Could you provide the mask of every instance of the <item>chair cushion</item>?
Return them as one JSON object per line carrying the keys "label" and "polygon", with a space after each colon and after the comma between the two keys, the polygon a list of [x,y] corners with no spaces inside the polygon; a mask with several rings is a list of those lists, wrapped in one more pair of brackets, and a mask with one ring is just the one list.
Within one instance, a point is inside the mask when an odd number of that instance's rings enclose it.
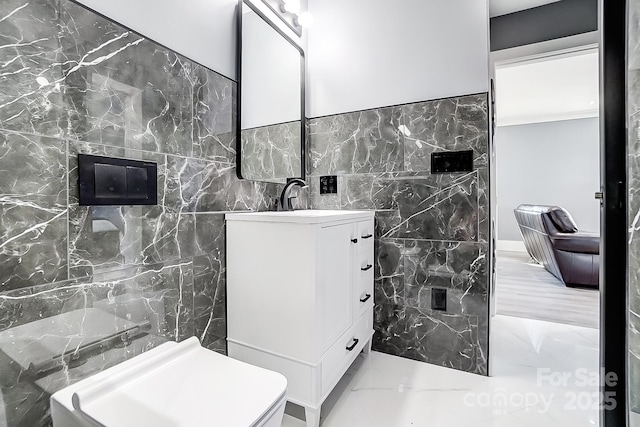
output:
{"label": "chair cushion", "polygon": [[578,231],[577,225],[576,225],[571,216],[566,210],[560,207],[554,207],[549,211],[549,215],[552,221],[558,230],[563,233],[573,233]]}
{"label": "chair cushion", "polygon": [[600,238],[597,233],[581,232],[577,232],[573,233],[559,233],[550,236],[555,249],[562,250],[568,252],[592,254],[599,254],[599,248]]}

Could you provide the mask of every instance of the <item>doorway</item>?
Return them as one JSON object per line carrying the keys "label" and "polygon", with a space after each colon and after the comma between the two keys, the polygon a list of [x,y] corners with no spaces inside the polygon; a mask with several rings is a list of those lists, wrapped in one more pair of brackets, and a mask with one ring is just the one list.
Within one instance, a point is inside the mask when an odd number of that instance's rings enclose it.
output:
{"label": "doorway", "polygon": [[[528,392],[549,393],[549,405],[539,416],[549,425],[592,425],[599,425],[598,396],[599,338],[599,292],[598,285],[600,206],[593,194],[600,189],[598,43],[585,43],[568,47],[541,50],[533,54],[521,54],[494,61],[495,103],[494,107],[496,127],[491,146],[491,179],[494,271],[492,283],[491,356],[491,376],[512,375],[535,378],[535,387],[522,386]],[[556,209],[566,214],[575,229],[570,237],[585,236],[589,241],[589,249],[577,255],[597,265],[587,278],[575,278],[581,273],[566,269],[562,259],[555,259],[552,233],[569,231],[546,227]],[[517,217],[515,210],[531,210]],[[552,384],[559,391],[555,394],[547,388]],[[527,238],[527,233],[535,233],[535,238]],[[557,257],[565,256],[566,247]]]}
{"label": "doorway", "polygon": [[[598,82],[598,46],[582,46],[498,63],[495,70],[497,126],[493,142],[495,157],[493,178],[496,182],[495,212],[497,243],[496,309],[498,314],[593,328],[599,326],[599,302],[598,283],[600,207],[593,194],[600,188],[599,163]],[[561,213],[568,224],[555,223]],[[537,212],[543,208],[549,212]]]}

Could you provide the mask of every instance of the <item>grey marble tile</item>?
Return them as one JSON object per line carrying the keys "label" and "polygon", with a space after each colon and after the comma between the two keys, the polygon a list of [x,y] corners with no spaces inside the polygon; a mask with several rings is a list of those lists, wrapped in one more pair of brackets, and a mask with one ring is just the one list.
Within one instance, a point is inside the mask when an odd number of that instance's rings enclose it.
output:
{"label": "grey marble tile", "polygon": [[317,175],[352,173],[390,172],[403,170],[403,152],[404,140],[399,128],[402,123],[402,111],[400,107],[389,107],[312,119],[310,121],[309,158],[309,174]]}
{"label": "grey marble tile", "polygon": [[478,184],[477,171],[464,174],[449,174],[427,175],[412,173],[364,174],[341,176],[339,189],[341,209],[373,209],[385,212],[380,214],[381,238],[399,238],[474,241],[478,239]]}
{"label": "grey marble tile", "polygon": [[397,237],[413,239],[422,239],[468,241],[478,240],[477,186],[477,172],[462,174],[447,174],[394,178],[396,187],[394,195],[394,203],[399,209],[401,221],[397,228],[389,231],[397,233]]}
{"label": "grey marble tile", "polygon": [[0,128],[61,137],[66,127],[66,115],[63,107],[61,82],[62,78],[61,51],[58,41],[58,9],[56,0],[40,0],[36,1],[16,0],[3,0],[0,5],[0,88]]}
{"label": "grey marble tile", "polygon": [[[310,191],[312,208],[368,209],[376,211],[376,306],[382,314],[376,317],[376,332],[378,349],[402,356],[485,375],[487,371],[488,337],[488,283],[486,254],[489,231],[488,216],[487,139],[488,135],[486,94],[412,104],[399,107],[400,126],[395,128],[403,145],[403,162],[390,162],[391,169],[358,166],[368,163],[366,151],[357,151],[353,142],[360,131],[354,113],[311,120],[311,179],[318,179],[318,175],[333,173],[338,174],[339,190],[336,196],[320,196],[318,186],[312,181]],[[474,149],[475,171],[467,173],[445,174],[429,174],[431,152]],[[448,290],[448,311],[443,313],[431,311],[431,290],[443,286]],[[374,109],[368,113],[379,114],[381,109]],[[445,332],[454,334],[455,338],[447,337]]]}
{"label": "grey marble tile", "polygon": [[[8,378],[4,375],[3,384],[0,388],[2,393],[6,420],[5,426],[12,427],[18,427],[51,426],[49,399],[50,395],[42,390],[34,384],[19,381],[19,375],[14,375]],[[0,363],[6,363],[1,358]]]}
{"label": "grey marble tile", "polygon": [[[192,259],[184,259],[179,261],[169,262],[153,267],[153,271],[160,276],[162,281],[156,285],[154,282],[154,289],[172,289],[167,294],[163,295],[162,300],[164,304],[165,312],[165,321],[168,330],[164,332],[160,329],[156,335],[164,337],[171,340],[181,341],[195,335],[195,313],[194,311],[195,279],[193,275],[193,263]],[[157,273],[160,268],[165,269],[159,271],[162,273]],[[166,273],[162,274],[166,269]]]}
{"label": "grey marble tile", "polygon": [[226,247],[224,214],[196,214],[196,245],[199,252],[203,254],[194,258],[194,272],[196,273],[194,281],[194,314],[195,334],[200,340],[203,346],[209,347],[222,338],[226,338]]}
{"label": "grey marble tile", "polygon": [[225,235],[226,231],[224,214],[220,213],[199,213],[195,215],[195,255],[218,254],[225,251]]}
{"label": "grey marble tile", "polygon": [[193,90],[194,104],[194,124],[193,153],[194,157],[221,162],[234,163],[236,154],[236,83],[200,65],[194,64],[193,68],[194,86]]}
{"label": "grey marble tile", "polygon": [[0,271],[0,291],[44,284],[67,279],[67,234],[66,230],[67,214],[67,199],[66,178],[67,170],[66,153],[67,149],[65,141],[59,139],[0,131],[0,262],[4,266]]}
{"label": "grey marble tile", "polygon": [[67,146],[66,141],[56,138],[9,132],[0,130],[0,202],[4,204],[28,206],[41,209],[64,209],[67,202],[67,188],[66,184],[67,164],[66,156],[67,152]]}
{"label": "grey marble tile", "polygon": [[[96,308],[127,320],[136,322],[149,321],[152,327],[150,333],[172,339],[185,337],[177,332],[184,329],[188,332],[193,300],[185,296],[193,294],[193,266],[191,260],[143,267],[133,267],[129,269],[97,275],[90,279],[74,280],[0,293],[0,326],[2,330],[22,325],[44,318],[76,310]],[[188,325],[182,326],[182,321]]]}
{"label": "grey marble tile", "polygon": [[404,249],[406,284],[406,304],[418,307],[428,307],[420,300],[420,289],[424,287],[437,287],[458,290],[464,295],[469,293],[480,294],[486,294],[488,281],[487,254],[487,244],[467,242],[451,242],[412,240],[406,240]]}
{"label": "grey marble tile", "polygon": [[[98,272],[111,271],[134,265],[146,265],[193,256],[195,252],[195,219],[193,215],[186,215],[166,201],[165,185],[166,179],[166,155],[75,141],[70,144],[69,168],[69,247],[70,269],[71,277],[85,277]],[[86,207],[77,205],[77,153],[129,158],[155,162],[158,166],[158,206],[122,206]]]}
{"label": "grey marble tile", "polygon": [[639,316],[640,316],[640,244],[637,238],[632,239],[629,243],[629,310]]}
{"label": "grey marble tile", "polygon": [[182,57],[123,28],[70,1],[62,0],[60,4],[60,42],[62,46],[65,106],[69,115],[69,136],[82,140],[151,151],[192,155],[192,128],[193,108],[191,64]]}
{"label": "grey marble tile", "polygon": [[267,188],[263,183],[241,180],[236,176],[235,166],[223,163],[206,161],[197,159],[167,156],[167,181],[165,197],[166,205],[178,210],[193,212],[205,212],[243,210],[256,210],[269,204],[269,198]]}
{"label": "grey marble tile", "polygon": [[[24,373],[9,372],[9,363],[0,360],[0,378],[13,375],[13,382],[2,382],[3,400],[11,426],[49,426],[48,399],[51,392],[169,340],[182,340],[196,334],[207,348],[226,353],[226,338],[224,221],[222,211],[269,209],[272,197],[279,194],[282,185],[238,180],[235,170],[235,83],[133,34],[68,0],[25,2],[6,0],[0,6],[0,46],[8,40],[16,45],[0,51],[0,83],[8,89],[0,94],[0,129],[19,129],[26,134],[0,132],[0,260],[5,274],[0,276],[0,331],[76,310],[99,310],[130,321],[150,323],[150,334],[129,344],[104,348],[77,366],[70,366],[39,379],[36,388],[26,382]],[[152,161],[158,164],[158,206],[78,207],[77,153]],[[304,190],[296,206],[307,207],[310,199]],[[65,136],[70,142],[45,136]]]}
{"label": "grey marble tile", "polygon": [[474,167],[487,166],[488,132],[487,99],[486,94],[480,94],[409,104],[402,107],[404,130],[404,159],[406,171],[430,171],[431,153],[438,151],[455,151],[472,149],[474,153]]}
{"label": "grey marble tile", "polygon": [[0,287],[2,291],[54,282],[67,279],[67,209],[44,209],[27,207],[14,204],[10,205],[0,204],[0,263],[2,267],[0,271]]}
{"label": "grey marble tile", "polygon": [[[62,369],[53,369],[33,377],[9,359],[6,353],[0,350],[0,376],[2,380],[3,401],[10,426],[41,426],[50,425],[48,399],[52,393],[72,383],[155,347],[168,339],[179,340],[193,335],[193,280],[190,262],[167,265],[158,265],[144,269],[136,269],[115,275],[97,277],[87,282],[70,281],[51,285],[38,286],[0,294],[0,323],[2,330],[19,326],[25,327],[48,317],[76,311],[86,324],[57,324],[60,330],[46,330],[50,341],[54,336],[60,342],[69,341],[69,345],[81,338],[77,331],[87,331],[86,339],[96,329],[109,329],[109,324],[94,325],[88,312],[97,311],[107,317],[141,323],[149,322],[149,335],[137,337],[128,343],[112,343],[103,345],[100,349],[84,353],[77,363],[67,363],[58,355],[53,358]],[[23,335],[19,337],[21,345],[42,339],[42,329],[33,327],[31,335]]]}
{"label": "grey marble tile", "polygon": [[405,278],[403,253],[404,249],[404,244],[402,240],[376,240],[375,245],[375,269],[374,273],[375,281],[374,283],[375,287],[374,297],[375,303],[379,304],[404,305],[405,293]]}
{"label": "grey marble tile", "polygon": [[301,122],[297,121],[244,130],[241,133],[241,147],[242,157],[241,166],[243,179],[286,183],[286,178],[298,177],[302,176],[301,163]]}
{"label": "grey marble tile", "polygon": [[132,207],[128,214],[132,214],[133,221],[138,221],[138,213],[142,214],[142,228],[141,232],[144,258],[137,264],[146,264],[170,261],[190,257],[196,254],[196,250],[194,237],[196,232],[196,217],[191,214],[179,214],[169,209],[157,207],[146,210]]}
{"label": "grey marble tile", "polygon": [[[257,181],[253,183],[253,201],[252,210],[258,211],[273,210],[274,208],[274,199],[280,196],[283,188],[282,184],[270,182],[261,182]],[[298,196],[292,201],[293,209],[309,209],[309,196],[308,189],[302,189],[296,186],[291,193]],[[235,210],[241,209],[240,207]]]}
{"label": "grey marble tile", "polygon": [[396,201],[397,193],[397,183],[393,178],[393,174],[357,174],[341,176],[339,180],[340,203],[342,209],[360,210],[364,209],[369,210],[383,210],[396,208],[398,205]]}
{"label": "grey marble tile", "polygon": [[69,246],[70,272],[72,277],[85,277],[96,273],[112,271],[136,265],[146,265],[194,256],[195,220],[194,215],[186,215],[158,206],[137,206],[89,207],[71,206],[69,212]]}
{"label": "grey marble tile", "polygon": [[627,31],[628,35],[628,54],[627,52],[628,60],[628,66],[630,70],[635,70],[640,69],[640,2],[637,0],[632,0],[628,2],[628,27]]}
{"label": "grey marble tile", "polygon": [[485,301],[478,311],[477,320],[477,333],[476,356],[476,369],[474,372],[478,374],[487,376],[489,368],[489,344],[490,340],[489,331],[489,324],[491,315],[489,311],[489,306],[488,297],[486,297]]}
{"label": "grey marble tile", "polygon": [[194,284],[194,316],[195,334],[200,340],[203,346],[207,347],[216,341],[227,336],[226,331],[226,287],[224,259],[222,259],[217,271],[211,271],[207,274],[195,277]]}
{"label": "grey marble tile", "polygon": [[[482,375],[487,375],[487,360],[489,340],[488,323],[489,316],[488,295],[488,275],[487,258],[488,244],[468,242],[419,241],[405,240],[404,260],[405,266],[405,308],[413,308],[431,313],[436,313],[445,320],[461,316],[473,323],[474,355],[475,363],[471,365],[462,364],[463,368]],[[447,290],[447,308],[445,312],[435,312],[431,310],[432,291],[437,288]]]}
{"label": "grey marble tile", "polygon": [[150,334],[173,340],[181,340],[194,334],[193,311],[193,295],[194,291],[193,262],[188,259],[178,261],[132,268],[95,276],[88,286],[88,291],[93,294],[96,300],[92,306],[135,322],[149,321],[151,325]]}
{"label": "grey marble tile", "polygon": [[630,322],[629,333],[629,353],[628,357],[629,371],[628,375],[629,381],[629,396],[630,410],[637,412],[640,412],[640,355],[638,351],[640,348],[640,317],[638,312],[632,312],[629,318]]}
{"label": "grey marble tile", "polygon": [[488,242],[490,238],[490,220],[489,209],[490,211],[489,196],[490,185],[489,176],[489,172],[487,167],[477,168],[478,180],[477,188],[478,202],[477,208],[478,216],[478,241],[483,242]]}
{"label": "grey marble tile", "polygon": [[427,310],[383,304],[376,304],[375,309],[374,325],[375,331],[373,345],[374,350],[395,355],[464,371],[478,373],[476,350],[478,346],[477,331],[477,320],[475,316],[467,316],[455,314],[444,314]]}
{"label": "grey marble tile", "polygon": [[207,346],[208,349],[212,350],[224,355],[228,355],[227,344],[226,338],[222,338]]}
{"label": "grey marble tile", "polygon": [[397,237],[399,228],[402,221],[399,209],[389,209],[385,210],[375,210],[375,231],[376,239],[381,238],[390,239]]}
{"label": "grey marble tile", "polygon": [[628,154],[627,158],[628,198],[628,213],[630,234],[628,248],[629,278],[629,315],[628,352],[629,406],[631,411],[640,412],[640,233],[640,227],[636,220],[640,214],[640,48],[637,30],[640,24],[640,2],[634,0],[629,3],[628,14],[629,18],[628,43],[629,70],[627,75],[628,95]]}

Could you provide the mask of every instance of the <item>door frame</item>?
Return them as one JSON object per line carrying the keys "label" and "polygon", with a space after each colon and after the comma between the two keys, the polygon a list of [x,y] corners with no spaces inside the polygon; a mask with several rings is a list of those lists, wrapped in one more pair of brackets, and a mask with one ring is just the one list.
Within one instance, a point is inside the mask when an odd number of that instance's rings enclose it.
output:
{"label": "door frame", "polygon": [[601,156],[601,181],[603,196],[601,212],[600,277],[601,297],[600,316],[600,361],[602,373],[616,373],[618,381],[614,384],[601,380],[601,391],[604,397],[615,397],[615,408],[601,410],[600,426],[605,427],[628,426],[627,364],[628,342],[627,338],[628,324],[628,204],[627,163],[627,33],[627,2],[599,0],[599,27],[601,32],[600,51],[600,134]]}

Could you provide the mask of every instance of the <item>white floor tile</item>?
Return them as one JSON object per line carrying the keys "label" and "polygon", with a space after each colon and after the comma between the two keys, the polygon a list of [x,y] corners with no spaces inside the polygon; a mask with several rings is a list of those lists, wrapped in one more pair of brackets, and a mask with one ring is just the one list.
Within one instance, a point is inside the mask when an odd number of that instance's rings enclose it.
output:
{"label": "white floor tile", "polygon": [[[593,393],[598,392],[597,384],[581,384],[581,378],[597,379],[598,355],[598,331],[593,329],[497,315],[492,322],[492,377],[483,377],[375,352],[367,356],[361,354],[331,395],[327,399],[322,409],[321,427],[457,427],[469,425],[480,427],[556,427],[581,427],[598,426],[598,410],[591,406]],[[282,427],[303,427],[305,423],[286,414]]]}

